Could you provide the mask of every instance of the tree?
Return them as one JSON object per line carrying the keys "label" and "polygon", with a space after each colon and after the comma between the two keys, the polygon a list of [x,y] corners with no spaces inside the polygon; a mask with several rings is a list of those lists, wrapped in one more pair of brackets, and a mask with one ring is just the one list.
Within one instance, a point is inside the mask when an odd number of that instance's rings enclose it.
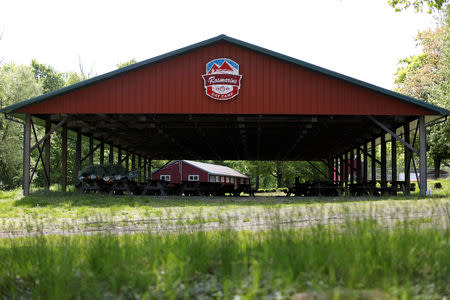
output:
{"label": "tree", "polygon": [[131,65],[137,63],[136,59],[133,58],[129,60],[124,62],[121,62],[116,65],[118,69]]}
{"label": "tree", "polygon": [[42,93],[47,93],[61,88],[65,86],[65,80],[63,74],[55,71],[53,67],[39,63],[37,60],[33,59],[31,65],[36,81],[40,83],[42,88]]}
{"label": "tree", "polygon": [[448,0],[412,0],[414,1],[406,0],[388,0],[389,5],[393,7],[396,11],[401,11],[407,9],[412,6],[415,11],[418,12],[423,12],[425,6],[428,7],[428,13],[430,13],[434,10],[440,10],[444,8],[448,4]]}
{"label": "tree", "polygon": [[[428,102],[445,108],[450,109],[450,5],[446,9],[446,17],[441,23],[439,27],[434,30],[429,30],[419,33],[417,39],[418,43],[423,49],[423,53],[401,60],[395,77],[396,91]],[[450,158],[450,123],[448,120],[428,129],[430,153],[433,158],[437,177],[439,177],[439,169],[442,160]]]}
{"label": "tree", "polygon": [[[0,118],[0,189],[9,189],[17,187],[21,182],[22,172],[23,127],[10,119],[7,119],[2,115]],[[41,94],[41,89],[40,84],[36,82],[32,68],[25,66],[17,66],[13,64],[7,64],[0,69],[0,107],[8,106],[23,100],[31,98]]]}

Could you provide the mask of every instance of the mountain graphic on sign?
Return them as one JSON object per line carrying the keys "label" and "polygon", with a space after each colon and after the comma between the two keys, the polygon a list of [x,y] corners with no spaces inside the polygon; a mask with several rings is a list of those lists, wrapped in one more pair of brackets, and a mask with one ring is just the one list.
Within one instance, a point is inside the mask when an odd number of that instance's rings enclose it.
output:
{"label": "mountain graphic on sign", "polygon": [[233,73],[237,71],[233,69],[227,61],[224,61],[220,67],[215,64],[215,62],[209,71],[208,74],[219,73]]}

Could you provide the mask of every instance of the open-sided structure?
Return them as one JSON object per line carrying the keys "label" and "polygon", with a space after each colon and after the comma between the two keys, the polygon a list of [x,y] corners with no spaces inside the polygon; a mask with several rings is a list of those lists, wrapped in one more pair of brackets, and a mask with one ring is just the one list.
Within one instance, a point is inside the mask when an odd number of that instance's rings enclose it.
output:
{"label": "open-sided structure", "polygon": [[[25,121],[24,154],[24,194],[28,194],[30,178],[30,151],[37,149],[43,153],[47,175],[49,166],[49,137],[58,130],[63,136],[62,152],[63,190],[65,186],[66,150],[67,129],[77,134],[77,150],[76,169],[98,149],[102,152],[106,144],[118,151],[118,162],[130,155],[144,161],[144,166],[152,159],[181,159],[296,160],[322,161],[328,165],[330,181],[339,173],[341,182],[362,180],[353,176],[354,172],[346,174],[345,162],[356,155],[356,160],[366,162],[357,164],[365,178],[375,179],[377,166],[381,168],[381,184],[387,183],[387,169],[386,136],[392,144],[401,143],[405,146],[405,174],[408,185],[411,162],[415,169],[413,154],[420,156],[419,168],[421,193],[426,192],[426,123],[449,115],[449,111],[444,109],[242,41],[222,35],[73,85],[5,108],[1,112],[22,117]],[[31,145],[32,121],[45,123],[46,135],[36,145]],[[91,153],[85,158],[81,157],[81,136],[89,136]],[[392,179],[397,175],[396,147],[391,147]],[[376,160],[375,153],[377,145],[381,150],[381,158]],[[419,131],[420,148],[413,147]],[[367,174],[369,164],[373,174]]]}

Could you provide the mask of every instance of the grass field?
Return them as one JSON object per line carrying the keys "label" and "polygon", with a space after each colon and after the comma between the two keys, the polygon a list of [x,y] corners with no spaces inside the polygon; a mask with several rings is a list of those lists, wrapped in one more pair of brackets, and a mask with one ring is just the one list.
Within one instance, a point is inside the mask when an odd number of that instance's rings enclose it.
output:
{"label": "grass field", "polygon": [[[347,198],[243,197],[239,198],[117,197],[39,192],[27,197],[21,197],[17,191],[0,193],[0,278],[0,299],[154,299],[208,299],[212,298],[239,299],[280,299],[293,297],[299,299],[441,299],[449,296],[450,236],[448,226],[450,219],[449,180],[441,180],[445,188],[433,191],[433,197]],[[143,231],[131,234],[116,234],[136,231]]]}

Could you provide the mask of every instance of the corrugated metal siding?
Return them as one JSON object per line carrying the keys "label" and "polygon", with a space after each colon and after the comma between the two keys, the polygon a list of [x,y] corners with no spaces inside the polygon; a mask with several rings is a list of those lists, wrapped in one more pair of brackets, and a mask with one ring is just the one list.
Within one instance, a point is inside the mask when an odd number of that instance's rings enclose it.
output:
{"label": "corrugated metal siding", "polygon": [[[309,114],[318,115],[325,114],[348,115],[415,115],[432,114],[431,112],[413,105],[313,71],[286,63],[252,51],[224,42],[223,42],[129,73],[21,110],[20,112],[33,113],[121,113],[220,114]],[[206,96],[201,75],[205,73],[205,64],[214,58],[227,57],[237,62],[240,66],[240,72],[243,76],[239,95],[228,101],[217,101]]]}

